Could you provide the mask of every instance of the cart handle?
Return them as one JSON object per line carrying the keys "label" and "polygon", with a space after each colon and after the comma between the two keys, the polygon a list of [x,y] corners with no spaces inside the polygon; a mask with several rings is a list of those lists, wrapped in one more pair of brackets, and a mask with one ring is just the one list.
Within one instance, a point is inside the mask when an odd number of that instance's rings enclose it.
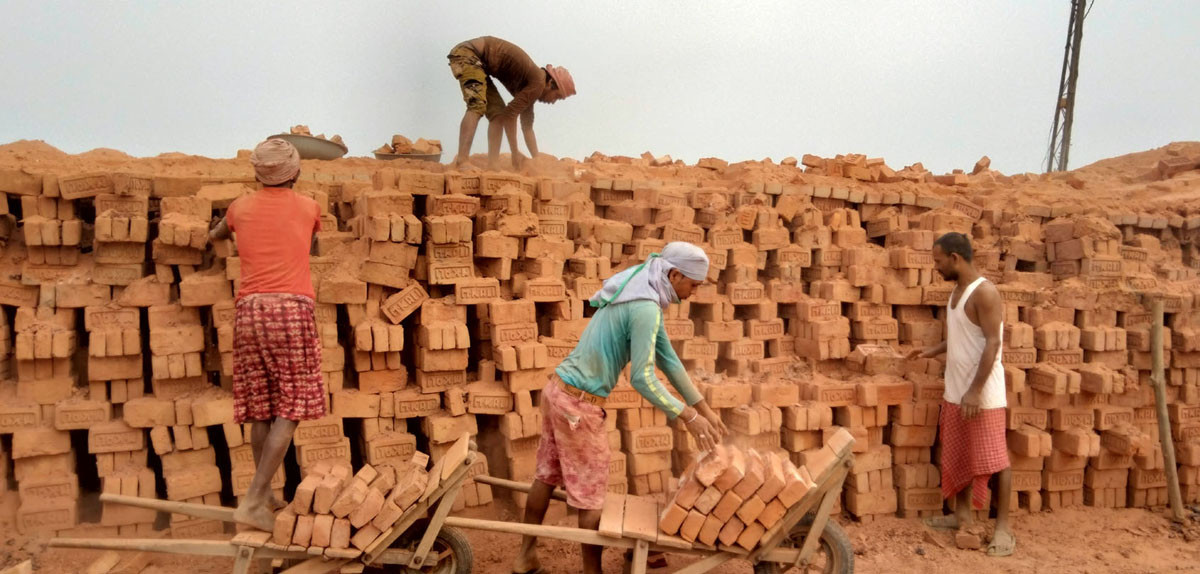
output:
{"label": "cart handle", "polygon": [[[531,485],[527,483],[513,481],[481,474],[472,478],[473,481],[527,494],[531,491]],[[553,500],[566,501],[567,497],[566,492],[556,487],[551,496]]]}

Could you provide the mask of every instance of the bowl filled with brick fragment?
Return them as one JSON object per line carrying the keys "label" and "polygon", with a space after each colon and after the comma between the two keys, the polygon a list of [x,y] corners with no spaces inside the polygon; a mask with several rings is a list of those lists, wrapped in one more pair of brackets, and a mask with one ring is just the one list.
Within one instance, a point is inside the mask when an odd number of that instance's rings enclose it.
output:
{"label": "bowl filled with brick fragment", "polygon": [[340,135],[335,135],[328,138],[323,134],[313,136],[307,126],[298,125],[291,128],[290,133],[284,133],[272,135],[267,139],[283,139],[296,147],[302,159],[309,159],[330,160],[337,159],[349,152]]}
{"label": "bowl filled with brick fragment", "polygon": [[392,137],[392,141],[375,150],[374,154],[377,159],[386,160],[406,159],[439,163],[441,162],[442,149],[440,140],[427,140],[420,137],[415,143],[402,135],[397,134]]}

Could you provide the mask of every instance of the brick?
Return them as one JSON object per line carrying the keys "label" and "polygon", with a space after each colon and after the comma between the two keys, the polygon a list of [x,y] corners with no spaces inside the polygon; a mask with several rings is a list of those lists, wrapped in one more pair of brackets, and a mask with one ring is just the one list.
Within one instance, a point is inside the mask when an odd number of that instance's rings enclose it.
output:
{"label": "brick", "polygon": [[712,510],[711,515],[722,521],[728,521],[746,501],[732,490],[724,493],[716,505]]}
{"label": "brick", "polygon": [[123,418],[128,425],[135,428],[148,428],[158,426],[175,426],[176,417],[174,401],[158,399],[151,397],[142,398],[132,399],[123,404],[122,411]]}
{"label": "brick", "polygon": [[722,492],[714,487],[709,486],[697,497],[692,507],[693,512],[694,510],[706,515],[712,512],[723,496]]}
{"label": "brick", "polygon": [[737,517],[745,523],[749,524],[755,521],[767,505],[757,494],[747,499],[737,511]]}
{"label": "brick", "polygon": [[698,535],[707,517],[706,515],[695,510],[691,510],[684,520],[679,531],[679,536],[685,540],[692,542],[696,541]]}
{"label": "brick", "polygon": [[662,532],[669,535],[673,535],[678,532],[689,512],[676,504],[668,504],[660,517],[659,527]]}
{"label": "brick", "polygon": [[737,544],[746,550],[750,550],[754,549],[762,538],[766,531],[764,526],[757,522],[748,524],[743,531],[737,538]]}

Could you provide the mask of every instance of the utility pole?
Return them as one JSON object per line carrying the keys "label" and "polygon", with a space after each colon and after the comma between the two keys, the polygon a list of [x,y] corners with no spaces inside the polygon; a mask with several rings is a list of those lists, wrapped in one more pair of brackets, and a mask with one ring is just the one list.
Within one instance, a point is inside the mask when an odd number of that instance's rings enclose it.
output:
{"label": "utility pole", "polygon": [[1072,0],[1072,9],[1069,25],[1058,94],[1056,104],[1046,168],[1047,172],[1068,170],[1068,162],[1077,82],[1079,70],[1079,60],[1084,20],[1089,10],[1087,0]]}

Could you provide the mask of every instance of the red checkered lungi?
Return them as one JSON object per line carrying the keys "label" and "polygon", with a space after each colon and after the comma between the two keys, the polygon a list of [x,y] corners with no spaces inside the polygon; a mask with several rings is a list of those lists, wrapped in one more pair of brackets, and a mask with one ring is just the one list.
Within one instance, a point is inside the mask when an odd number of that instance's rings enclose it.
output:
{"label": "red checkered lungi", "polygon": [[557,384],[557,374],[552,374],[548,385],[543,389],[541,400],[543,419],[542,431],[537,452],[535,478],[543,483],[564,487],[568,505],[577,509],[598,510],[603,508],[608,483],[610,454],[608,436],[605,426],[605,413],[603,409],[564,392]]}
{"label": "red checkered lungi", "polygon": [[233,358],[233,381],[235,422],[266,421],[278,416],[293,421],[318,419],[326,414],[326,395],[320,369],[321,361],[321,347],[316,328],[313,299],[301,295],[272,293],[246,295],[236,303]]}
{"label": "red checkered lungi", "polygon": [[959,405],[943,401],[940,416],[941,466],[942,493],[944,498],[951,498],[968,485],[972,485],[972,502],[975,509],[982,509],[986,503],[988,494],[987,483],[990,475],[1010,467],[1006,439],[1006,408],[982,409],[978,415],[969,421],[964,419]]}

